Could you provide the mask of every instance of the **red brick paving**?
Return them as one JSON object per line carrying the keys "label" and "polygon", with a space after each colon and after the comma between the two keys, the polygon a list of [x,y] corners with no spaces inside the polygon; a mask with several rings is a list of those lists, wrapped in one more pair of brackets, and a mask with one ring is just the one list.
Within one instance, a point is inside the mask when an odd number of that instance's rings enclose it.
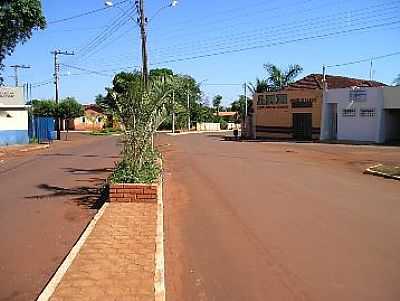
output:
{"label": "red brick paving", "polygon": [[157,204],[147,203],[110,203],[70,267],[50,300],[54,301],[71,300],[135,300],[139,301],[154,300],[154,272]]}

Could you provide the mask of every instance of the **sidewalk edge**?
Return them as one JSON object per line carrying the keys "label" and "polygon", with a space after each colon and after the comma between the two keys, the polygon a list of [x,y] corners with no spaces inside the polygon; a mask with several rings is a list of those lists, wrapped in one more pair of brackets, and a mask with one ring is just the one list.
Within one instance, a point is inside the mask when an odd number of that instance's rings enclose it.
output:
{"label": "sidewalk edge", "polygon": [[[159,190],[157,204],[157,214],[156,237],[156,243],[155,266],[154,283],[155,297],[155,301],[166,301],[165,276],[164,250],[164,227],[163,216],[164,212],[163,197],[163,178],[161,175],[159,185]],[[161,169],[162,167],[162,160],[161,162]]]}
{"label": "sidewalk edge", "polygon": [[59,284],[67,271],[78,254],[80,250],[91,233],[99,219],[101,218],[106,208],[108,207],[109,203],[105,202],[90,222],[73,247],[57,270],[41,293],[37,299],[37,301],[46,301],[50,299]]}

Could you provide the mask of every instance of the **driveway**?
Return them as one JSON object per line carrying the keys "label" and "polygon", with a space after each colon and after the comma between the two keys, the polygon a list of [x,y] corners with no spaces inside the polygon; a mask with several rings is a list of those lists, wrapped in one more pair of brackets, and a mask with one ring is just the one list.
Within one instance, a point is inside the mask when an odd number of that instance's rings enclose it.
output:
{"label": "driveway", "polygon": [[2,157],[3,161],[0,165],[0,235],[1,239],[0,258],[0,300],[34,300],[56,270],[76,241],[101,204],[99,200],[99,189],[113,166],[118,157],[119,149],[116,137],[97,137],[80,134],[69,134],[70,141],[57,142],[48,149],[39,151]]}
{"label": "driveway", "polygon": [[388,147],[282,143],[236,142],[223,142],[220,137],[211,135],[187,135],[172,137],[162,135],[157,140],[164,155],[166,172],[164,200],[165,204],[167,300],[353,300],[400,300],[400,217],[400,182],[361,174],[364,168],[377,162],[400,162],[400,148]]}

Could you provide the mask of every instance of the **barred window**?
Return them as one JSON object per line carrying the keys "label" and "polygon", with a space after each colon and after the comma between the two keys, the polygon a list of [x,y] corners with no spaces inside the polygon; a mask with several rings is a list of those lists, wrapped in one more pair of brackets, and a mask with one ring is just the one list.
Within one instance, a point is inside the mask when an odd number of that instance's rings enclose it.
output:
{"label": "barred window", "polygon": [[265,105],[266,103],[265,99],[265,95],[258,95],[257,104],[258,105]]}
{"label": "barred window", "polygon": [[343,117],[356,117],[356,110],[354,109],[343,109],[342,114]]}
{"label": "barred window", "polygon": [[277,104],[287,104],[288,100],[287,102],[287,94],[277,94],[276,96],[276,100]]}
{"label": "barred window", "polygon": [[360,109],[360,117],[374,117],[376,116],[376,112],[375,108],[369,108],[367,109]]}
{"label": "barred window", "polygon": [[266,97],[266,101],[267,105],[272,105],[276,104],[276,95],[267,95]]}

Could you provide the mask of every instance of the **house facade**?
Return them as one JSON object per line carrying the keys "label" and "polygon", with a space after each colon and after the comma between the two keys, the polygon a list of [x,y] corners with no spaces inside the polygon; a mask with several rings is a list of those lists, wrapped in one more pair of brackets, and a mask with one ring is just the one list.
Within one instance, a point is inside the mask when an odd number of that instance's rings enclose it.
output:
{"label": "house facade", "polygon": [[[276,138],[306,140],[319,139],[321,131],[321,122],[323,91],[323,76],[320,74],[311,74],[279,91],[260,93],[255,94],[253,99],[252,132],[253,138]],[[382,83],[338,76],[326,76],[326,83],[327,87],[336,88],[344,88],[356,85],[372,87],[377,86],[382,86]]]}
{"label": "house facade", "polygon": [[25,144],[29,143],[28,126],[28,110],[29,106],[25,105],[25,102],[22,87],[2,87],[0,89],[0,146],[19,144]]}
{"label": "house facade", "polygon": [[70,121],[68,125],[69,130],[86,131],[100,130],[106,127],[107,121],[107,116],[103,112],[103,110],[93,103],[89,105],[84,105],[84,116],[82,116]]}
{"label": "house facade", "polygon": [[322,140],[354,141],[380,143],[390,142],[396,140],[400,140],[400,87],[357,87],[337,89],[327,89],[324,98],[321,139]]}

